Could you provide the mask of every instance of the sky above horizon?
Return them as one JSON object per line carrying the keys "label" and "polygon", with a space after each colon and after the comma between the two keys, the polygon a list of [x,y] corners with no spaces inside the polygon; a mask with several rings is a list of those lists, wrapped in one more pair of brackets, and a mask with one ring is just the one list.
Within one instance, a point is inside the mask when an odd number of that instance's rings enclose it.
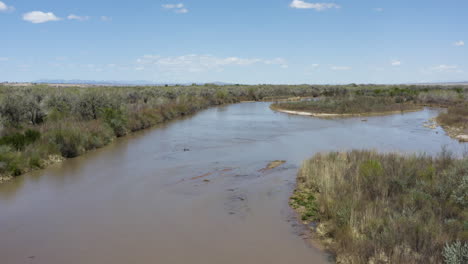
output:
{"label": "sky above horizon", "polygon": [[403,83],[468,81],[468,48],[465,44],[468,40],[468,0],[392,0],[332,0],[236,0],[230,1],[208,0],[86,0],[74,1],[52,0],[0,0],[0,81],[18,82],[45,79],[63,79],[131,81],[142,80],[160,83],[219,82],[254,84],[258,83],[289,84],[311,83],[318,84],[361,83]]}

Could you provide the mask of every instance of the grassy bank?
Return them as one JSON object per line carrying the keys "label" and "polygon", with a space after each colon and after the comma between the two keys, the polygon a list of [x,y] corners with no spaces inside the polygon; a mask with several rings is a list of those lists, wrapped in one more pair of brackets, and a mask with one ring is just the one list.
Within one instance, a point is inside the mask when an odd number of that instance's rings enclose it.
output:
{"label": "grassy bank", "polygon": [[340,97],[330,97],[317,100],[295,102],[279,103],[273,104],[271,107],[275,109],[306,112],[317,114],[357,115],[360,115],[396,112],[412,111],[415,110],[423,108],[412,102],[405,102],[399,98],[382,96],[383,97],[369,96],[342,96]]}
{"label": "grassy bank", "polygon": [[345,153],[318,154],[311,159],[304,162],[297,176],[297,189],[291,199],[291,204],[301,215],[304,221],[317,223],[317,233],[324,243],[337,254],[337,263],[468,263],[468,158],[461,160],[453,159],[450,154],[444,151],[436,158],[420,155],[381,154],[370,151],[354,151]]}
{"label": "grassy bank", "polygon": [[468,101],[463,103],[457,104],[449,107],[446,113],[440,114],[437,118],[437,122],[443,127],[444,127],[448,134],[462,141],[468,142]]}

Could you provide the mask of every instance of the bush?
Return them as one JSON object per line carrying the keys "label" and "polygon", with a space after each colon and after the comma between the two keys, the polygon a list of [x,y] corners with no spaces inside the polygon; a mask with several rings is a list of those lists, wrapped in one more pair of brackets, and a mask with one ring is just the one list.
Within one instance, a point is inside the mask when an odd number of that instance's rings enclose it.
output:
{"label": "bush", "polygon": [[437,105],[448,106],[463,101],[463,97],[458,91],[454,90],[431,90],[433,91],[424,92],[420,93],[417,98],[417,102],[419,103],[433,105]]}
{"label": "bush", "polygon": [[57,130],[52,132],[49,136],[52,142],[57,148],[60,152],[63,157],[70,158],[76,157],[83,153],[84,151],[82,135],[77,130],[71,129],[63,129]]}
{"label": "bush", "polygon": [[24,133],[25,134],[16,132],[4,137],[0,138],[0,145],[9,145],[13,147],[17,150],[23,150],[26,146],[35,142],[39,139],[40,139],[41,135],[39,131],[29,129],[24,132]]}
{"label": "bush", "polygon": [[455,240],[468,241],[468,212],[467,203],[468,159],[456,160],[447,151],[435,158],[422,155],[403,156],[396,154],[381,154],[370,151],[353,151],[345,153],[318,154],[310,160],[304,162],[298,174],[298,187],[291,199],[291,203],[299,212],[304,220],[317,221],[322,236],[334,239],[329,246],[338,256],[339,261],[354,263],[365,263],[382,261],[392,263],[441,263],[449,252],[454,252],[453,247],[443,246]]}
{"label": "bush", "polygon": [[468,263],[468,243],[463,243],[463,244],[459,241],[457,241],[449,245],[448,242],[444,248],[443,257],[444,255],[444,260],[446,264],[461,264]]}
{"label": "bush", "polygon": [[21,96],[17,94],[8,94],[1,100],[0,105],[0,116],[3,122],[8,126],[14,127],[18,127],[27,119],[26,114],[27,111],[25,107],[25,103],[23,101]]}
{"label": "bush", "polygon": [[468,103],[462,103],[464,104],[460,104],[454,105],[449,107],[447,113],[442,113],[437,117],[437,121],[442,125],[445,126],[456,127],[464,129],[468,129]]}
{"label": "bush", "polygon": [[123,136],[127,134],[127,121],[124,114],[122,110],[119,109],[107,108],[103,110],[103,118],[107,125],[109,125],[113,130],[116,136],[119,137]]}

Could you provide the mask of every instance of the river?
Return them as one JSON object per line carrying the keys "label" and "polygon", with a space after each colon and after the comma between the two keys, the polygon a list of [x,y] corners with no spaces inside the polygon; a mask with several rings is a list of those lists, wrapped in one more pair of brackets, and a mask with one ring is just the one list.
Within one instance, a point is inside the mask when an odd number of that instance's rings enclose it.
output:
{"label": "river", "polygon": [[[292,211],[288,206],[288,198],[294,188],[296,172],[302,161],[321,151],[373,148],[382,151],[414,152],[436,154],[445,146],[459,156],[467,146],[447,137],[441,128],[431,129],[423,127],[424,122],[437,115],[438,110],[428,109],[418,112],[379,117],[336,119],[322,119],[278,113],[269,109],[269,103],[243,103],[207,109],[189,118],[179,120],[120,139],[109,146],[87,154],[17,178],[0,186],[0,264],[32,263],[57,264],[129,263],[194,264],[327,263],[329,256],[305,241],[307,233],[295,219]],[[268,171],[262,170],[272,160],[288,161],[278,168]]]}

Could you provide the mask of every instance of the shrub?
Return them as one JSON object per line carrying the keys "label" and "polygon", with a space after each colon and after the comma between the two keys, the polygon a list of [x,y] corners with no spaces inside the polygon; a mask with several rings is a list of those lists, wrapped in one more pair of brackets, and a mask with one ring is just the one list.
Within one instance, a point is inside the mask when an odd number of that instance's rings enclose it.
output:
{"label": "shrub", "polygon": [[21,96],[17,94],[8,94],[1,100],[0,105],[0,116],[4,122],[7,126],[18,127],[27,119],[26,114],[27,110]]}
{"label": "shrub", "polygon": [[111,103],[109,98],[101,91],[90,89],[92,90],[87,90],[78,97],[77,101],[74,106],[74,110],[78,116],[85,120],[97,120],[100,114],[105,108],[110,107]]}
{"label": "shrub", "polygon": [[333,239],[333,243],[328,246],[337,254],[340,261],[352,263],[365,263],[382,261],[392,263],[441,263],[448,253],[454,251],[451,246],[444,250],[444,244],[457,240],[468,241],[468,212],[467,203],[468,159],[456,160],[447,151],[434,158],[422,155],[381,154],[370,151],[353,151],[345,153],[318,154],[310,160],[304,162],[298,174],[297,189],[291,199],[291,205],[298,210],[304,220],[317,221],[322,236]]}
{"label": "shrub", "polygon": [[68,158],[72,158],[78,156],[84,152],[83,141],[82,137],[78,131],[73,129],[63,129],[57,130],[52,132],[49,136],[51,141],[57,148],[60,152],[62,156]]}
{"label": "shrub", "polygon": [[103,111],[103,118],[106,124],[110,126],[113,130],[116,136],[119,137],[123,136],[127,134],[127,121],[124,114],[122,110],[118,109],[109,108],[105,108]]}
{"label": "shrub", "polygon": [[463,100],[463,96],[458,92],[455,90],[431,90],[433,91],[424,92],[420,93],[417,98],[418,103],[434,105],[441,105],[446,106],[451,105],[455,103],[457,103]]}
{"label": "shrub", "polygon": [[4,137],[0,138],[0,145],[9,145],[13,147],[17,150],[22,150],[28,145],[33,143],[37,141],[41,136],[40,132],[39,132],[35,130],[28,129],[23,133],[25,134],[16,132]]}
{"label": "shrub", "polygon": [[464,128],[468,128],[468,103],[462,103],[464,104],[460,104],[454,105],[449,107],[447,113],[442,113],[437,117],[437,121],[442,125],[454,127]]}
{"label": "shrub", "polygon": [[460,241],[456,241],[455,243],[449,244],[447,243],[444,248],[443,254],[444,258],[444,262],[447,264],[461,264],[468,263],[468,243],[463,243],[463,245]]}

